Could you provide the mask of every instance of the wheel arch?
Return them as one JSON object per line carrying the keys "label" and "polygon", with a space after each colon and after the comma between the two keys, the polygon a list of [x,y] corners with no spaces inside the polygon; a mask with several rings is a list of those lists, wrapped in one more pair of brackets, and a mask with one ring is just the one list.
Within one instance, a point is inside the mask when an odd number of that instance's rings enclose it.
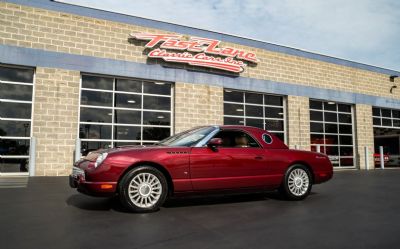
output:
{"label": "wheel arch", "polygon": [[153,167],[161,172],[165,177],[167,181],[168,187],[168,196],[171,196],[174,192],[174,186],[172,180],[172,178],[170,174],[166,168],[160,164],[154,162],[148,161],[142,161],[133,164],[125,169],[118,179],[117,191],[119,191],[119,185],[121,181],[122,178],[131,170],[140,166],[148,166]]}

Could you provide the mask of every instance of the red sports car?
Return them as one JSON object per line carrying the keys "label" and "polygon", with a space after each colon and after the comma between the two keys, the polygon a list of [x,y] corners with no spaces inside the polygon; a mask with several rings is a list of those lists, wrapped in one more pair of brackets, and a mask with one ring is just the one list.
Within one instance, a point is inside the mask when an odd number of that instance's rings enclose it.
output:
{"label": "red sports car", "polygon": [[122,204],[131,211],[153,211],[158,209],[168,197],[184,194],[219,192],[227,192],[271,190],[277,189],[288,198],[294,200],[302,200],[310,193],[312,185],[324,182],[332,178],[333,172],[332,164],[326,155],[309,151],[291,150],[273,134],[259,128],[242,126],[205,126],[192,129],[172,136],[154,145],[148,146],[134,146],[120,147],[92,152],[74,164],[73,171],[70,177],[70,186],[83,193],[98,196],[107,196],[118,194]]}

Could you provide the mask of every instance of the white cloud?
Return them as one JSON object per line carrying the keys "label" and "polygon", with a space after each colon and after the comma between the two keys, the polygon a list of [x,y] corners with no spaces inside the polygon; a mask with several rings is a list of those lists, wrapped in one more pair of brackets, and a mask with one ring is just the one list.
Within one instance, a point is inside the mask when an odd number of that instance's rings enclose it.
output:
{"label": "white cloud", "polygon": [[83,5],[106,10],[134,15],[206,29],[248,37],[337,57],[388,68],[400,70],[400,11],[400,2],[393,0],[327,0],[323,1],[319,0],[199,0],[195,1],[181,0],[148,0],[144,1],[112,0],[93,1],[89,0],[63,0],[66,2]]}

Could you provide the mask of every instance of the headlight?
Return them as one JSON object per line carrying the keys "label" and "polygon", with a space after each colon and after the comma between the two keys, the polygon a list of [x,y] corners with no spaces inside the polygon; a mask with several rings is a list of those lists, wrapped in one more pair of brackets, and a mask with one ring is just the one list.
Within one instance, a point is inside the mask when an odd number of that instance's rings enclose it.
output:
{"label": "headlight", "polygon": [[101,153],[97,158],[94,166],[95,166],[96,169],[106,158],[108,154],[109,153]]}

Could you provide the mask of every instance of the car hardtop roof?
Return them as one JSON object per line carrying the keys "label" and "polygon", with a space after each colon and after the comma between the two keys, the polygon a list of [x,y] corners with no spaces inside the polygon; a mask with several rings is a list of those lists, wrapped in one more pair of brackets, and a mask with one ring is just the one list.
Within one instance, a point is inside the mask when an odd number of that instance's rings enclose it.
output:
{"label": "car hardtop roof", "polygon": [[254,130],[257,131],[261,131],[269,133],[269,132],[263,129],[256,127],[251,126],[235,125],[220,125],[219,128],[222,129],[237,129],[250,131]]}
{"label": "car hardtop roof", "polygon": [[[237,129],[249,132],[253,135],[257,136],[261,134],[267,134],[273,138],[271,143],[265,144],[264,145],[265,148],[287,149],[288,149],[287,145],[272,133],[266,130],[256,127],[251,126],[231,125],[219,125],[221,126],[217,126],[222,130],[227,129]],[[260,141],[259,137],[256,139]]]}

